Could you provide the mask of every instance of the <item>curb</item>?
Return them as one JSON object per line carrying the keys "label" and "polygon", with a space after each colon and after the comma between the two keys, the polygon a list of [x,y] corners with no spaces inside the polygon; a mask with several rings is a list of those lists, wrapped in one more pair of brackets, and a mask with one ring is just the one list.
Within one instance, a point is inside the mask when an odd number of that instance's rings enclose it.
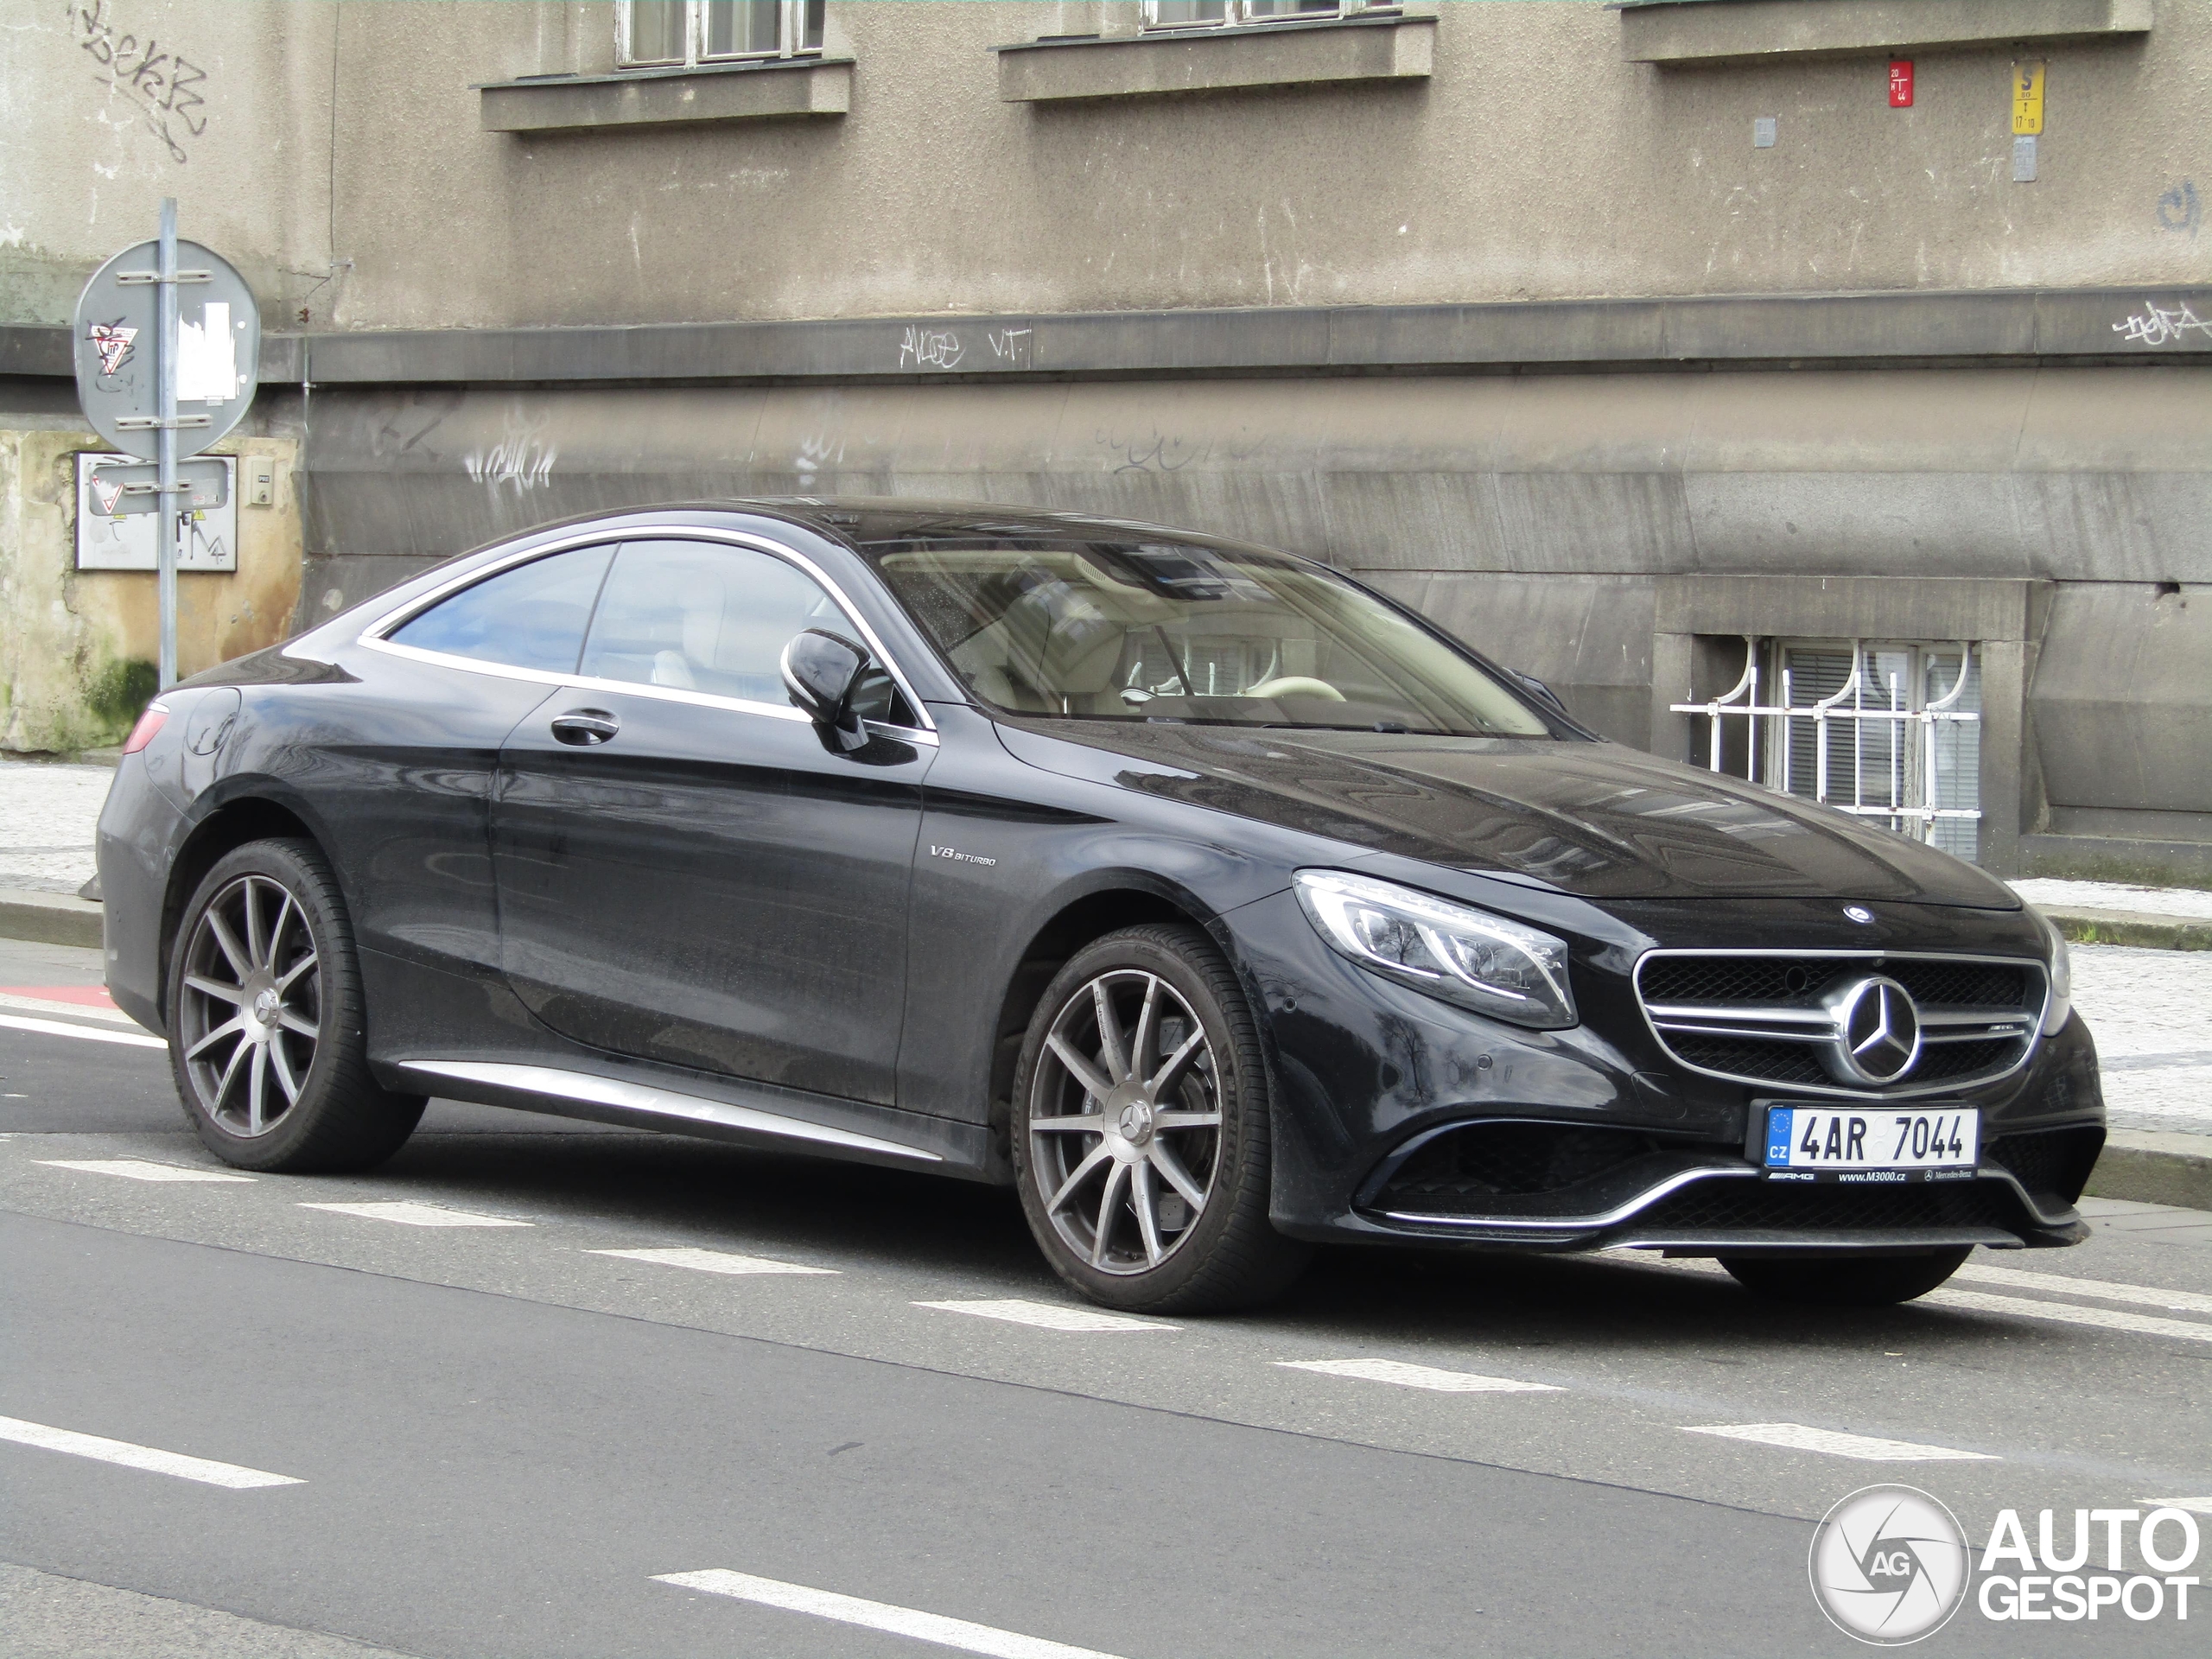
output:
{"label": "curb", "polygon": [[2172,917],[2139,912],[2075,908],[2039,907],[2069,942],[2189,950],[2212,950],[2212,920]]}
{"label": "curb", "polygon": [[2212,1210],[2212,1137],[2164,1131],[2114,1130],[2110,1135],[2084,1191],[2088,1196],[2197,1210]]}
{"label": "curb", "polygon": [[103,946],[103,906],[67,894],[25,889],[0,889],[0,938],[96,949]]}

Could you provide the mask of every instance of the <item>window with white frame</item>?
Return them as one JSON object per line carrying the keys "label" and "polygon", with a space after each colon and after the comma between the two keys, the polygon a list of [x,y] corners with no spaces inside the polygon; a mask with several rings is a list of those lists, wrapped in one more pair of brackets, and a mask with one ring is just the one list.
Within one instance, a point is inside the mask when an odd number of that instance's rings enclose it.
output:
{"label": "window with white frame", "polygon": [[812,54],[822,50],[824,0],[622,0],[618,9],[621,62],[630,67],[692,67],[705,64]]}
{"label": "window with white frame", "polygon": [[1348,16],[1368,11],[1395,11],[1397,6],[1380,0],[1145,0],[1142,13],[1143,25],[1149,29],[1217,28],[1242,24],[1261,24]]}

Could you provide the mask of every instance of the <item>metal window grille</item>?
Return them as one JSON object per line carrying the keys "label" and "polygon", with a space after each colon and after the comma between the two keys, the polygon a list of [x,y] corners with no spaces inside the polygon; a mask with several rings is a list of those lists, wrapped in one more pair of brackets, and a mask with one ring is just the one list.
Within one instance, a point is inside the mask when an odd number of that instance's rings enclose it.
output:
{"label": "metal window grille", "polygon": [[1215,28],[1350,15],[1364,11],[1395,10],[1395,3],[1383,3],[1382,0],[1146,0],[1141,16],[1147,29]]}
{"label": "metal window grille", "polygon": [[1713,772],[1729,771],[1731,756],[1747,779],[1854,816],[1885,821],[1889,828],[1971,859],[1978,855],[1980,692],[1979,652],[1973,644],[1765,639],[1745,636],[1745,667],[1735,685],[1717,698],[1671,705],[1673,712],[1704,717],[1703,760]]}
{"label": "metal window grille", "polygon": [[617,10],[620,61],[631,67],[695,67],[701,64],[807,55],[822,50],[824,0],[620,0]]}

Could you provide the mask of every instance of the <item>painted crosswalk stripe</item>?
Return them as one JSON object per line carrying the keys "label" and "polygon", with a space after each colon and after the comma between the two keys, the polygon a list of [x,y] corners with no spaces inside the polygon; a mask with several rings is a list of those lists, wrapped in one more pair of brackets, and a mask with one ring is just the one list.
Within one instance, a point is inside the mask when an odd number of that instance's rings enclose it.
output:
{"label": "painted crosswalk stripe", "polygon": [[2212,1495],[2190,1497],[2144,1497],[2137,1499],[2137,1503],[2148,1508],[2171,1508],[2212,1516]]}
{"label": "painted crosswalk stripe", "polygon": [[302,1203],[299,1207],[418,1227],[478,1228],[529,1227],[535,1224],[518,1219],[482,1216],[412,1201],[391,1201],[366,1203]]}
{"label": "painted crosswalk stripe", "polygon": [[2028,1289],[2129,1303],[2146,1306],[2212,1314],[2212,1294],[2116,1282],[2014,1268],[1992,1267],[1969,1262],[1957,1270],[1953,1281],[1967,1281],[2012,1288]]}
{"label": "painted crosswalk stripe", "polygon": [[1179,1326],[1156,1320],[1142,1319],[1096,1310],[1015,1299],[917,1301],[915,1306],[973,1315],[1060,1332],[1087,1332],[1179,1330]]}
{"label": "painted crosswalk stripe", "polygon": [[0,1440],[226,1488],[238,1490],[305,1484],[297,1478],[6,1417],[0,1417]]}
{"label": "painted crosswalk stripe", "polygon": [[1562,1391],[1555,1386],[1429,1367],[1378,1357],[1274,1363],[1278,1366],[1331,1376],[1356,1378],[1447,1393],[1523,1393]]}
{"label": "painted crosswalk stripe", "polygon": [[2133,1333],[2212,1343],[2212,1325],[2108,1309],[1945,1288],[1920,1298],[1916,1304],[2088,1325]]}
{"label": "painted crosswalk stripe", "polygon": [[657,1575],[655,1581],[895,1635],[994,1659],[1115,1659],[1112,1655],[963,1620],[727,1570],[715,1570]]}
{"label": "painted crosswalk stripe", "polygon": [[108,1030],[54,1020],[0,1013],[0,1027],[120,1045],[163,1050],[168,1046],[161,1039],[138,1031]]}
{"label": "painted crosswalk stripe", "polygon": [[1792,1423],[1754,1423],[1738,1425],[1686,1427],[1687,1432],[1876,1462],[1968,1460],[1998,1460],[1993,1455],[1847,1433]]}
{"label": "painted crosswalk stripe", "polygon": [[730,1275],[778,1274],[836,1274],[838,1270],[696,1248],[593,1249],[584,1253]]}
{"label": "painted crosswalk stripe", "polygon": [[174,1166],[134,1159],[110,1160],[34,1160],[45,1166],[120,1177],[147,1182],[251,1183],[255,1177],[229,1172]]}
{"label": "painted crosswalk stripe", "polygon": [[29,995],[19,992],[0,991],[0,1007],[33,1014],[60,1014],[136,1028],[137,1022],[109,1003],[79,1001],[48,996]]}

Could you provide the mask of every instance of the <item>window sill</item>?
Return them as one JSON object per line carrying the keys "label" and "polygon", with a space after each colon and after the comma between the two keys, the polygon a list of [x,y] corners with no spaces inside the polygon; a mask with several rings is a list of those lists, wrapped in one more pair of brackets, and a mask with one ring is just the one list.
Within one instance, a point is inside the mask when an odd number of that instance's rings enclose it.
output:
{"label": "window sill", "polygon": [[1435,20],[1433,16],[1389,16],[1158,32],[1131,37],[1046,40],[995,48],[999,58],[1000,97],[1003,101],[1033,103],[1195,93],[1260,87],[1425,79],[1430,76]]}
{"label": "window sill", "polygon": [[2146,34],[2152,26],[2153,0],[1614,0],[1621,14],[1623,60],[1665,66],[1742,63],[1789,58],[1878,56],[1897,52],[1986,48],[1999,51],[2018,45],[2108,40]]}
{"label": "window sill", "polygon": [[721,122],[842,115],[849,111],[852,58],[803,57],[692,67],[627,70],[603,75],[547,77],[479,85],[481,129],[487,131],[538,132],[696,122]]}

